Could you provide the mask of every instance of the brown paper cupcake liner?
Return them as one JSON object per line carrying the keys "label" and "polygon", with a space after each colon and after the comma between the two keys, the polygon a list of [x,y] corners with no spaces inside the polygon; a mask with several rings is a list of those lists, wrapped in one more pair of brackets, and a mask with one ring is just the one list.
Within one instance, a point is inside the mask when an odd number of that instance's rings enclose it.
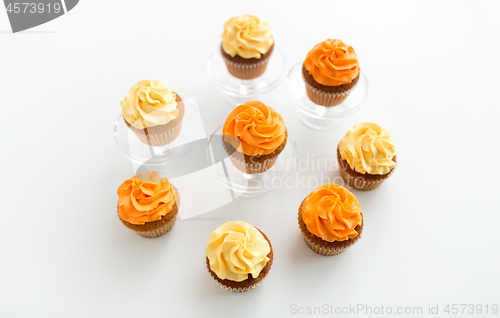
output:
{"label": "brown paper cupcake liner", "polygon": [[[264,172],[270,169],[276,162],[278,155],[271,159],[268,159],[262,162],[250,163],[246,163],[244,159],[243,155],[239,154],[235,155],[230,155],[229,157],[234,166],[241,171],[250,174],[255,174]],[[243,158],[236,158],[241,156]]]}
{"label": "brown paper cupcake liner", "polygon": [[160,125],[142,129],[143,128],[139,129],[133,126],[124,118],[123,119],[128,127],[129,127],[143,143],[153,146],[163,146],[168,144],[175,140],[179,135],[181,131],[182,126],[182,122],[185,112],[185,106],[183,101],[181,97],[177,94],[176,95],[177,108],[179,112],[178,116],[168,123],[164,125]]}
{"label": "brown paper cupcake liner", "polygon": [[243,287],[233,287],[225,285],[221,283],[214,278],[212,276],[212,280],[216,282],[219,286],[229,291],[241,293],[239,292],[245,292],[250,290],[258,286],[263,281],[261,280],[260,280],[254,284],[249,286]]}
{"label": "brown paper cupcake liner", "polygon": [[160,133],[153,134],[149,133],[147,135],[145,131],[134,131],[139,139],[144,143],[153,146],[163,146],[168,144],[175,140],[179,135],[181,131],[182,127],[182,119],[178,124],[171,129],[167,131]]}
{"label": "brown paper cupcake liner", "polygon": [[[396,169],[397,165],[393,168],[385,175],[368,175],[365,179],[365,175],[355,172],[349,165],[347,161],[342,159],[340,153],[339,149],[337,149],[337,159],[338,159],[340,175],[347,184],[348,185],[353,188],[364,191],[372,190],[378,187],[386,181],[393,173]],[[392,159],[396,162],[396,156]]]}
{"label": "brown paper cupcake liner", "polygon": [[358,85],[354,85],[354,86],[348,90],[340,93],[326,92],[320,90],[316,88],[310,84],[305,80],[306,91],[308,96],[310,100],[319,105],[327,107],[337,106],[343,102],[356,87]]}
{"label": "brown paper cupcake liner", "polygon": [[364,218],[363,219],[363,223],[355,228],[358,232],[358,235],[355,237],[344,241],[338,242],[330,242],[324,241],[320,238],[309,232],[302,218],[302,210],[305,199],[304,199],[301,204],[298,211],[298,219],[299,227],[303,236],[304,240],[309,248],[315,252],[321,255],[328,256],[332,256],[337,255],[343,252],[356,243],[360,239],[363,230]]}
{"label": "brown paper cupcake liner", "polygon": [[374,189],[380,186],[386,179],[380,180],[367,180],[361,177],[355,177],[349,174],[349,172],[341,168],[340,171],[341,176],[346,183],[351,187],[355,188],[356,189],[365,191]]}
{"label": "brown paper cupcake liner", "polygon": [[156,238],[161,236],[167,233],[174,225],[177,217],[174,217],[174,218],[166,223],[160,227],[156,229],[148,231],[134,231],[139,235],[148,238]]}
{"label": "brown paper cupcake liner", "polygon": [[314,243],[305,235],[303,236],[304,240],[308,246],[310,248],[317,253],[326,256],[331,256],[336,255],[348,249],[350,247],[349,246],[341,248],[327,248]]}
{"label": "brown paper cupcake liner", "polygon": [[[128,228],[132,230],[141,236],[148,238],[156,238],[161,236],[165,234],[174,226],[180,206],[180,196],[177,190],[177,188],[173,187],[174,191],[174,196],[176,201],[173,206],[171,211],[167,215],[162,217],[162,219],[155,221],[151,222],[147,227],[143,228],[142,226],[138,225],[131,224],[124,220],[118,215],[121,222]],[[158,225],[158,223],[162,223],[166,216],[165,223]]]}
{"label": "brown paper cupcake liner", "polygon": [[229,60],[223,56],[223,58],[230,74],[240,79],[248,80],[256,78],[263,74],[265,72],[269,59],[269,58],[263,60],[256,63],[240,63]]}
{"label": "brown paper cupcake liner", "polygon": [[230,154],[229,157],[234,166],[239,170],[245,173],[251,174],[255,174],[264,172],[270,169],[275,163],[279,155],[278,153],[272,158],[267,159],[261,162],[255,162],[249,163],[245,161],[245,155],[233,149],[227,149],[227,145],[223,140],[223,146],[228,154]]}

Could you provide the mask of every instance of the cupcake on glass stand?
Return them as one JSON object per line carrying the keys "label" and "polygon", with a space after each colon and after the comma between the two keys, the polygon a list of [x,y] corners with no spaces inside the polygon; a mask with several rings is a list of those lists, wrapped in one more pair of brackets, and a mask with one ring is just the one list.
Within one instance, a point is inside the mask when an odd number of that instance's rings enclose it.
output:
{"label": "cupcake on glass stand", "polygon": [[259,101],[250,100],[236,107],[228,116],[223,126],[217,129],[211,136],[209,142],[209,147],[214,155],[218,152],[224,154],[222,162],[223,168],[213,164],[212,168],[218,180],[225,186],[242,195],[249,196],[258,196],[284,184],[284,180],[295,166],[296,158],[296,145],[293,137],[289,134],[281,115],[271,107]]}
{"label": "cupcake on glass stand", "polygon": [[159,80],[154,79],[140,81],[133,85],[120,101],[121,107],[121,112],[114,126],[114,132],[115,140],[125,156],[132,162],[136,171],[140,166],[142,170],[173,171],[178,167],[198,143],[196,141],[201,139],[205,141],[204,147],[206,147],[206,135],[202,125],[202,121],[194,98],[182,99],[170,86]]}
{"label": "cupcake on glass stand", "polygon": [[230,19],[225,23],[220,47],[210,55],[208,62],[208,69],[216,86],[234,107],[250,99],[262,99],[279,84],[284,74],[285,68],[285,62],[283,54],[276,48],[270,24],[266,21],[252,15],[242,15]]}
{"label": "cupcake on glass stand", "polygon": [[360,66],[357,55],[353,47],[337,39],[328,39],[312,47],[304,61],[295,65],[290,72],[287,79],[289,95],[296,107],[300,118],[304,123],[312,128],[320,130],[335,128],[340,123],[340,119],[352,114],[361,107],[367,95],[368,87],[366,79],[360,70]]}
{"label": "cupcake on glass stand", "polygon": [[144,143],[153,146],[164,146],[170,143],[179,136],[182,126],[182,120],[185,112],[182,100],[169,86],[157,79],[140,81],[132,86],[120,103],[122,107],[122,115],[126,124],[137,136]]}

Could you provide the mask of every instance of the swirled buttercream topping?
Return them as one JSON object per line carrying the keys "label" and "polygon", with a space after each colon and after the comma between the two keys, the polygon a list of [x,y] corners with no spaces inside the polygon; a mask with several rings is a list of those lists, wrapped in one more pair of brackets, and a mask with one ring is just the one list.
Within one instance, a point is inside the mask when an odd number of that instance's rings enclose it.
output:
{"label": "swirled buttercream topping", "polygon": [[247,59],[252,58],[260,59],[262,54],[267,53],[273,44],[272,30],[269,23],[253,15],[244,15],[230,18],[224,25],[224,29],[222,45],[223,51],[233,57],[237,55]]}
{"label": "swirled buttercream topping", "polygon": [[159,80],[144,80],[133,85],[129,91],[121,101],[122,111],[123,116],[126,121],[135,128],[142,129],[159,125],[164,125],[168,123],[178,116],[179,112],[177,108],[176,95],[172,89],[167,85]]}
{"label": "swirled buttercream topping", "polygon": [[359,75],[360,68],[358,59],[355,51],[350,45],[344,44],[341,40],[333,39],[328,39],[313,47],[308,53],[304,63],[307,70],[313,77],[316,82],[326,86],[337,86],[343,84],[348,84]]}
{"label": "swirled buttercream topping", "polygon": [[152,172],[140,173],[127,180],[120,185],[117,191],[119,197],[118,204],[118,213],[121,219],[132,224],[141,225],[150,222],[160,220],[162,216],[167,214],[172,210],[175,200],[172,184],[165,178],[161,178],[159,172],[154,171]]}
{"label": "swirled buttercream topping", "polygon": [[370,122],[364,122],[354,125],[341,140],[339,144],[339,151],[342,159],[347,161],[350,167],[354,170],[362,174],[368,173],[374,175],[380,175],[387,174],[391,169],[395,167],[396,163],[392,160],[396,154],[396,143],[391,136],[391,132],[386,128]]}
{"label": "swirled buttercream topping", "polygon": [[249,273],[255,279],[270,259],[266,256],[272,251],[269,244],[257,228],[248,223],[240,221],[232,221],[224,224],[211,233],[208,240],[206,248],[206,254],[210,263],[210,269],[221,279],[225,279],[240,282],[248,278]]}
{"label": "swirled buttercream topping", "polygon": [[361,225],[363,221],[361,208],[355,196],[348,190],[340,185],[332,184],[326,184],[311,192],[304,202],[302,210],[302,218],[308,230],[313,234],[329,242],[347,240],[355,237],[359,234],[355,229],[356,225]]}
{"label": "swirled buttercream topping", "polygon": [[228,116],[223,127],[223,132],[225,140],[231,144],[235,149],[249,156],[271,154],[284,141],[286,129],[282,117],[272,108],[259,101],[247,101],[245,104],[237,106]]}

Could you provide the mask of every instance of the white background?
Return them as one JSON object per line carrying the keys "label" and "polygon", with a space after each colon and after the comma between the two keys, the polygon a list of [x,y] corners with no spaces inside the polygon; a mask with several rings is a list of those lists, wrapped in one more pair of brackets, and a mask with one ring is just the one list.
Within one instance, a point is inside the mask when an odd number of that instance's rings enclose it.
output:
{"label": "white background", "polygon": [[[439,305],[440,314],[447,304],[500,304],[499,208],[497,204],[500,154],[498,134],[499,8],[498,2],[361,2],[341,1],[307,2],[235,1],[84,1],[59,19],[19,34],[11,34],[6,12],[0,9],[1,200],[0,243],[0,317],[223,317],[292,316],[291,307],[363,305],[375,307],[422,306],[425,315],[429,304]],[[196,97],[207,133],[213,132],[224,120],[231,108],[212,85],[205,66],[208,55],[219,46],[223,23],[232,16],[253,13],[271,22],[277,46],[285,53],[289,67],[302,60],[313,45],[329,37],[342,39],[354,46],[371,87],[366,105],[334,131],[320,132],[307,128],[297,118],[283,82],[265,102],[280,112],[298,145],[299,159],[322,158],[334,160],[338,141],[353,124],[371,120],[389,128],[398,144],[398,170],[382,187],[370,192],[355,191],[366,218],[362,240],[346,252],[333,258],[317,255],[304,244],[296,219],[299,204],[315,185],[276,190],[256,199],[241,199],[197,218],[179,221],[170,233],[158,239],[144,239],[122,225],[116,214],[117,187],[135,172],[114,142],[112,126],[121,109],[118,103],[133,83],[145,78],[160,78],[185,98]],[[244,220],[262,229],[271,240],[276,256],[270,273],[259,287],[243,295],[224,291],[211,280],[204,263],[205,244],[210,232],[227,220]],[[321,174],[321,170],[293,172],[298,179]],[[337,171],[322,171],[332,177],[339,176]]]}

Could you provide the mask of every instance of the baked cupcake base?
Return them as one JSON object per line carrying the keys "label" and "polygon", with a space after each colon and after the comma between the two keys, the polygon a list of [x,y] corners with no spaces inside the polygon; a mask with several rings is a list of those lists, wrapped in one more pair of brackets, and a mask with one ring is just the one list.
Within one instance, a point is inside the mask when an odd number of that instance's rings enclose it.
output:
{"label": "baked cupcake base", "polygon": [[306,89],[307,94],[310,100],[317,104],[322,106],[329,107],[335,106],[341,104],[349,95],[355,87],[359,79],[359,75],[353,79],[351,83],[347,84],[343,84],[336,86],[327,86],[320,84],[315,81],[313,77],[307,70],[303,63],[302,70],[302,75],[305,83]]}
{"label": "baked cupcake base", "polygon": [[255,174],[264,172],[270,169],[275,163],[279,155],[284,149],[287,143],[287,139],[288,135],[287,130],[285,130],[285,137],[283,141],[272,153],[265,155],[248,156],[238,151],[228,142],[222,139],[223,146],[231,161],[236,168],[245,173],[251,174]]}
{"label": "baked cupcake base", "polygon": [[[390,170],[387,174],[379,175],[363,174],[359,173],[352,169],[347,161],[341,158],[339,148],[337,148],[337,157],[339,165],[340,174],[343,179],[349,186],[359,190],[365,191],[374,189],[378,187],[386,180],[391,176],[395,168],[395,167]],[[394,156],[392,160],[396,163],[396,156]]]}
{"label": "baked cupcake base", "polygon": [[248,279],[238,282],[226,279],[221,279],[212,271],[210,267],[210,263],[208,257],[206,257],[206,265],[209,272],[213,280],[221,287],[227,290],[234,292],[245,292],[254,288],[259,285],[262,281],[267,275],[271,268],[273,261],[273,251],[271,243],[268,238],[263,232],[258,229],[263,236],[269,244],[271,250],[267,256],[269,260],[259,274],[257,278],[253,278],[251,274],[248,274]]}
{"label": "baked cupcake base", "polygon": [[325,241],[319,237],[313,234],[308,230],[306,225],[303,220],[302,213],[303,205],[307,197],[302,201],[298,211],[298,221],[299,227],[303,235],[304,240],[308,246],[310,248],[315,252],[321,255],[327,256],[331,256],[336,255],[346,250],[357,242],[361,236],[362,231],[364,223],[364,218],[361,225],[356,225],[355,230],[359,233],[356,237],[343,241],[337,241],[331,242]]}
{"label": "baked cupcake base", "polygon": [[258,77],[264,73],[265,71],[274,47],[274,42],[267,53],[262,54],[260,59],[255,58],[251,58],[247,59],[237,55],[233,57],[224,51],[221,43],[221,54],[230,74],[237,78],[247,80],[253,79]]}
{"label": "baked cupcake base", "polygon": [[183,102],[179,95],[176,95],[177,108],[179,112],[178,116],[167,124],[141,129],[136,128],[130,124],[124,119],[124,120],[127,125],[137,136],[143,143],[153,146],[163,146],[168,144],[175,140],[179,135],[181,131],[182,127],[182,121],[185,111],[185,107]]}
{"label": "baked cupcake base", "polygon": [[148,222],[142,225],[133,224],[128,222],[124,220],[119,217],[122,223],[127,227],[135,231],[139,235],[148,238],[156,238],[161,236],[167,233],[174,225],[177,217],[178,211],[177,201],[172,207],[172,210],[164,216],[159,220],[151,222]]}

